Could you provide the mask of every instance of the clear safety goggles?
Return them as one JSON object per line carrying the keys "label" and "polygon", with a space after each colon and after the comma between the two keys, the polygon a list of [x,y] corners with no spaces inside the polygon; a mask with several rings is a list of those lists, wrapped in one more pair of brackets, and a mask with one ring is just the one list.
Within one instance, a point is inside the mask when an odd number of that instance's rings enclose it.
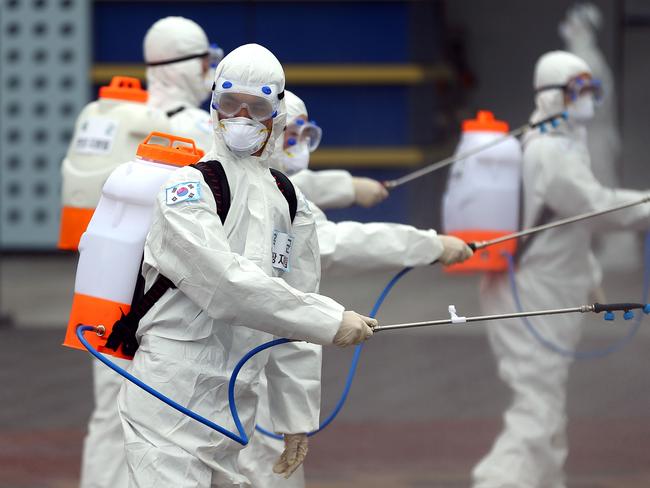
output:
{"label": "clear safety goggles", "polygon": [[562,89],[572,102],[576,101],[580,97],[584,95],[591,95],[597,104],[603,101],[603,89],[600,80],[585,76],[579,76],[572,79],[565,85],[550,85],[539,89],[538,92],[553,89]]}
{"label": "clear safety goggles", "polygon": [[313,121],[308,122],[302,119],[298,119],[286,127],[288,137],[287,142],[290,147],[300,143],[304,143],[308,145],[310,152],[316,151],[321,141],[322,135],[322,129]]}
{"label": "clear safety goggles", "polygon": [[214,92],[212,98],[212,107],[225,117],[232,117],[239,113],[245,108],[251,118],[261,122],[277,115],[277,111],[273,104],[269,99],[248,93],[226,92]]}
{"label": "clear safety goggles", "polygon": [[151,67],[167,65],[190,60],[192,59],[205,58],[207,57],[210,67],[215,68],[224,56],[224,51],[215,43],[211,43],[207,51],[182,56],[154,62],[147,63],[147,66]]}
{"label": "clear safety goggles", "polygon": [[220,76],[213,85],[212,108],[216,110],[224,117],[232,117],[245,108],[251,118],[260,122],[276,116],[282,99],[284,96],[284,91],[279,91],[279,87],[274,84],[263,85],[259,86],[248,86],[242,85],[223,76]]}

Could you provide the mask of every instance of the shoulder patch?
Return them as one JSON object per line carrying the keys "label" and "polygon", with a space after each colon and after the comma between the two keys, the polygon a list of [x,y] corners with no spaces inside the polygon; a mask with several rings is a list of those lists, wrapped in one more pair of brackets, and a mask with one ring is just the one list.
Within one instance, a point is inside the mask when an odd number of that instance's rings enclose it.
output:
{"label": "shoulder patch", "polygon": [[193,181],[180,183],[166,188],[166,205],[172,205],[183,202],[200,200],[201,196],[201,187],[199,181]]}

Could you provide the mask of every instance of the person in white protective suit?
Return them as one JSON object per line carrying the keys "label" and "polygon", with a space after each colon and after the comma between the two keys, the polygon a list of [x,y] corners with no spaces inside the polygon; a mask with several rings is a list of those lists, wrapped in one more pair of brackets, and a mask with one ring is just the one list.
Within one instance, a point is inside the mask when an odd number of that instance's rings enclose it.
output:
{"label": "person in white protective suit", "polygon": [[[391,223],[369,223],[347,222],[335,223],[327,220],[326,215],[312,202],[308,203],[315,217],[323,269],[342,271],[353,273],[362,270],[385,270],[419,266],[427,266],[439,259],[444,265],[462,261],[473,255],[471,250],[462,240],[449,236],[437,235],[434,230],[420,230],[410,226]],[[299,166],[303,169],[309,164],[309,153],[317,148],[321,136],[320,131],[310,125],[306,107],[302,100],[290,91],[284,90],[287,113],[287,127],[284,138],[278,140],[271,165],[290,174],[299,169],[293,163],[293,154],[307,154],[306,160]],[[249,445],[241,451],[239,459],[240,469],[250,480],[253,486],[268,488],[301,488],[305,486],[304,468],[300,466],[288,480],[274,472],[272,463],[282,452],[282,442],[255,431]],[[276,411],[267,399],[272,398],[272,392],[266,393],[266,383],[263,375],[258,414],[258,424],[269,430],[274,423],[276,416],[284,417],[286,413]],[[313,387],[314,378],[310,378],[302,387],[320,391]],[[322,188],[319,192],[326,195],[328,188]],[[313,353],[318,354],[320,363],[320,346]]]}
{"label": "person in white protective suit", "polygon": [[149,104],[165,112],[170,119],[173,134],[193,139],[198,147],[207,152],[212,144],[212,125],[209,113],[199,107],[210,96],[214,70],[210,68],[218,62],[223,53],[219,49],[211,48],[207,36],[202,28],[192,20],[173,16],[161,19],[154,23],[146,33],[143,44],[146,67],[147,88],[149,93]]}
{"label": "person in white protective suit", "polygon": [[[287,203],[269,170],[269,158],[286,122],[283,94],[285,80],[282,66],[270,51],[253,43],[234,49],[217,67],[211,108],[215,142],[203,161],[221,162],[231,191],[231,206],[224,225],[218,217],[215,200],[200,171],[190,166],[177,170],[160,191],[154,210],[153,223],[145,244],[143,270],[148,288],[162,274],[176,286],[167,291],[140,322],[137,334],[140,346],[131,364],[131,373],[162,393],[230,430],[235,429],[228,407],[227,386],[235,365],[246,352],[276,336],[307,341],[314,344],[354,345],[371,337],[376,321],[350,311],[327,297],[299,290],[290,284],[316,286],[321,275],[314,220],[303,196],[296,189],[298,208],[292,224]],[[136,386],[125,381],[118,397],[118,407],[123,424],[130,487],[247,487],[251,485],[238,469],[237,456],[241,445],[168,407]],[[273,408],[286,416],[274,419],[273,428],[285,435],[285,450],[278,465],[287,474],[303,461],[307,446],[305,432],[314,429],[319,407],[310,391],[305,391],[302,377],[320,377],[320,361],[301,361],[303,355],[312,356],[313,347],[295,343],[263,352],[253,358],[239,376],[235,396],[242,424],[250,437],[255,424],[259,375],[265,364]],[[190,181],[201,189],[192,198],[178,201],[167,199],[165,190]],[[279,263],[271,259],[278,242],[284,242],[293,238],[288,260]],[[284,418],[291,419],[291,425],[283,425]]]}
{"label": "person in white protective suit", "polygon": [[[592,3],[582,2],[574,5],[567,11],[566,16],[559,25],[559,33],[565,44],[567,50],[584,60],[590,67],[594,78],[600,80],[604,88],[601,103],[593,118],[587,125],[588,134],[587,143],[594,175],[602,185],[614,187],[620,183],[619,170],[621,151],[621,139],[618,122],[616,88],[613,74],[598,44],[597,35],[602,26],[602,14],[599,8]],[[598,258],[604,266],[629,269],[635,266],[640,256],[639,246],[631,232],[617,232],[598,238],[596,244]]]}
{"label": "person in white protective suit", "polygon": [[[339,169],[314,171],[308,169],[309,155],[319,145],[321,134],[321,128],[305,119],[299,118],[296,123],[288,124],[285,138],[287,147],[283,155],[283,167],[286,172],[292,174],[291,179],[301,190],[307,199],[322,209],[344,208],[355,204],[365,207],[371,207],[380,203],[388,197],[388,192],[382,183],[367,177],[353,177],[348,171]],[[297,111],[303,114],[307,113],[304,102],[296,96],[293,100]],[[302,142],[309,136],[310,144],[299,144],[300,132],[302,132]]]}
{"label": "person in white protective suit", "polygon": [[[546,349],[535,340],[522,323],[507,320],[493,323],[487,328],[490,344],[497,361],[499,377],[512,389],[513,399],[504,416],[504,427],[489,452],[473,470],[474,488],[510,487],[525,488],[558,488],[566,486],[563,467],[568,451],[566,433],[566,385],[571,358]],[[586,143],[586,123],[594,116],[594,96],[598,86],[591,83],[591,70],[583,60],[568,52],[554,51],[541,56],[535,68],[534,81],[536,109],[530,121],[535,122],[564,110],[568,111],[568,120],[545,132],[531,131],[524,139],[523,172],[524,229],[540,223],[609,207],[643,198],[647,194],[636,191],[603,187],[593,175]],[[593,268],[594,259],[589,245],[593,231],[600,229],[648,228],[650,224],[650,205],[639,205],[594,219],[541,232],[520,243],[520,255],[515,277],[523,310],[531,310],[568,307],[586,303],[589,291],[598,285]],[[581,321],[572,315],[558,315],[530,321],[546,339],[568,350],[575,350],[581,335]],[[481,285],[480,299],[483,314],[510,313],[516,309],[507,274],[486,275]]]}
{"label": "person in white protective suit", "polygon": [[588,133],[587,144],[589,151],[593,173],[601,184],[611,187],[618,185],[617,168],[621,147],[621,140],[618,127],[617,102],[614,79],[613,75],[597,43],[597,33],[602,24],[602,14],[596,6],[590,3],[577,3],[568,10],[565,19],[560,23],[559,31],[567,50],[584,60],[590,68],[594,78],[600,80],[604,88],[601,103],[593,118],[587,125]]}
{"label": "person in white protective suit", "polygon": [[[180,17],[168,17],[155,22],[146,34],[143,43],[144,57],[147,64],[148,102],[151,107],[166,114],[172,127],[165,132],[193,139],[199,147],[207,151],[212,145],[212,125],[209,113],[199,108],[200,104],[208,98],[213,80],[213,71],[209,66],[217,61],[219,54],[210,49],[206,34],[201,27],[191,20]],[[93,361],[93,373],[95,406],[89,422],[88,433],[84,443],[80,488],[110,488],[126,486],[128,481],[121,422],[117,410],[116,397],[122,382],[121,377],[97,361]],[[130,362],[117,359],[119,366],[126,367]],[[145,135],[157,127],[142,128]]]}

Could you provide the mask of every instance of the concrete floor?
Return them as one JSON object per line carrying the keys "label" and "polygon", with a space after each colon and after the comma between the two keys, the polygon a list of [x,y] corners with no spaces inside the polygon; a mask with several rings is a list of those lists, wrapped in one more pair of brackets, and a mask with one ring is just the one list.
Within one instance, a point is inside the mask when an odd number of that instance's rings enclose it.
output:
{"label": "concrete floor", "polygon": [[[508,401],[508,392],[498,380],[482,324],[380,334],[366,346],[350,398],[338,420],[327,430],[312,440],[307,465],[309,487],[468,487],[471,467],[487,450],[500,428],[500,413]],[[0,386],[0,488],[66,488],[76,486],[81,443],[92,402],[89,356],[60,347],[72,293],[75,259],[67,255],[14,255],[2,257],[0,311],[14,320],[0,328]],[[646,326],[625,350],[603,360],[576,363],[569,381],[570,455],[567,465],[570,488],[633,488],[650,486],[650,380],[648,376],[650,332]],[[447,305],[453,303],[463,315],[478,313],[476,277],[444,277],[438,267],[413,271],[399,284],[378,315],[383,324],[445,317]],[[386,273],[325,280],[322,290],[360,312],[367,312],[391,273]],[[330,411],[341,390],[352,350],[325,349],[323,412]],[[591,315],[581,348],[601,347],[622,336],[629,324],[618,320],[613,325]],[[639,273],[611,273],[605,278],[610,301],[637,301],[641,286]]]}

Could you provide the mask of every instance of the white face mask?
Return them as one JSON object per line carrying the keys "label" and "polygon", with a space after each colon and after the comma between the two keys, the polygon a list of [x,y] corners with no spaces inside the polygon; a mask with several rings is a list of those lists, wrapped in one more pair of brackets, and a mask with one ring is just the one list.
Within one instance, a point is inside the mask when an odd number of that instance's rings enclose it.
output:
{"label": "white face mask", "polygon": [[231,151],[236,155],[242,157],[249,156],[260,150],[269,136],[269,130],[261,123],[252,119],[241,117],[236,117],[232,118],[219,120],[219,126],[226,144]]}
{"label": "white face mask", "polygon": [[567,108],[568,116],[569,120],[579,123],[583,123],[587,122],[593,118],[595,112],[593,95],[588,94],[577,97],[579,98],[575,101],[570,103]]}
{"label": "white face mask", "polygon": [[309,164],[310,154],[308,144],[304,143],[300,143],[289,147],[282,152],[282,162],[285,171],[289,176],[307,168]]}

